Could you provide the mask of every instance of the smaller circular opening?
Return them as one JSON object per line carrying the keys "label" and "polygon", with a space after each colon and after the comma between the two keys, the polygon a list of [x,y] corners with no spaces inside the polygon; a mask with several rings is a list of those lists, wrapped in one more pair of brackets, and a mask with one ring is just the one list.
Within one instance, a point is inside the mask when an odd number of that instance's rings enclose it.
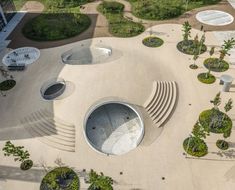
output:
{"label": "smaller circular opening", "polygon": [[52,100],[60,96],[64,93],[66,86],[65,81],[61,80],[58,81],[50,82],[45,83],[41,89],[41,94],[44,99],[48,100]]}

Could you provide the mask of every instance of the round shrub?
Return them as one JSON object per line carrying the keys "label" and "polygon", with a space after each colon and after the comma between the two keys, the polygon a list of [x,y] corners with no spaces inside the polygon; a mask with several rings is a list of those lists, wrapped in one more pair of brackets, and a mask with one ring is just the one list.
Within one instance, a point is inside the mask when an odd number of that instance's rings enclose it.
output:
{"label": "round shrub", "polygon": [[47,41],[60,40],[72,37],[77,35],[81,33],[87,29],[90,26],[91,22],[90,18],[87,15],[74,13],[46,13],[38,16],[34,18],[25,24],[23,28],[23,34],[28,38],[32,40],[41,41]]}
{"label": "round shrub", "polygon": [[227,150],[229,147],[229,145],[227,141],[223,140],[218,140],[216,141],[216,145],[219,149],[223,150]]}
{"label": "round shrub", "polygon": [[[189,40],[187,41],[182,41],[177,44],[177,49],[181,52],[185,54],[191,55],[195,55],[194,54],[196,48],[196,45],[194,44],[194,40]],[[200,50],[200,53],[198,54],[201,54],[205,52],[206,52],[207,48],[205,44],[203,44]]]}
{"label": "round shrub", "polygon": [[213,109],[203,111],[199,116],[199,120],[203,127],[206,127],[210,132],[215,133],[222,133],[225,135],[230,134],[232,127],[232,121],[228,115],[224,113],[219,110],[213,108]]}
{"label": "round shrub", "polygon": [[156,37],[149,36],[151,37],[147,37],[142,40],[142,42],[145,46],[150,47],[161,47],[159,46],[163,45],[164,41],[160,38]]}
{"label": "round shrub", "polygon": [[103,13],[110,13],[114,14],[115,13],[119,13],[123,12],[124,8],[124,5],[120,3],[114,1],[108,2],[109,1],[104,1],[102,4]]}
{"label": "round shrub", "polygon": [[215,76],[211,74],[205,73],[199,73],[197,77],[200,82],[207,84],[211,84],[215,82],[216,80]]}
{"label": "round shrub", "polygon": [[206,144],[202,139],[195,137],[189,137],[185,139],[183,143],[183,147],[184,149],[189,155],[199,157],[205,156],[208,152],[208,148]]}
{"label": "round shrub", "polygon": [[0,83],[0,91],[7,91],[11,89],[16,85],[16,81],[11,79],[10,80],[6,80]]}
{"label": "round shrub", "polygon": [[222,60],[221,62],[218,58],[209,58],[204,61],[204,65],[206,68],[212,70],[210,71],[219,72],[223,72],[229,69],[229,65],[226,61]]}
{"label": "round shrub", "polygon": [[22,162],[20,166],[21,170],[26,170],[30,169],[33,165],[33,161],[31,160],[26,160]]}
{"label": "round shrub", "polygon": [[80,184],[79,179],[77,175],[72,169],[65,167],[59,167],[54,169],[48,173],[46,175],[43,179],[40,186],[40,190],[56,190],[60,189],[67,190],[79,190]]}

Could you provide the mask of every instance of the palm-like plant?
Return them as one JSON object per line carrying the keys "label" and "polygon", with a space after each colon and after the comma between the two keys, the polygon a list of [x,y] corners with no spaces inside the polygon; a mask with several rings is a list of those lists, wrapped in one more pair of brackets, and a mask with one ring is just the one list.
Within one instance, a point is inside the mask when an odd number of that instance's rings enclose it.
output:
{"label": "palm-like plant", "polygon": [[[206,78],[208,78],[210,74],[211,70],[211,61],[208,63],[208,72],[206,74]],[[212,59],[211,58],[213,55],[215,51],[215,47],[213,47],[215,46],[211,47],[210,52],[209,50],[210,60]]]}
{"label": "palm-like plant", "polygon": [[221,100],[220,93],[221,92],[217,93],[213,100],[210,101],[210,104],[211,102],[214,106],[214,109],[218,110],[218,106],[221,104]]}
{"label": "palm-like plant", "polygon": [[182,27],[183,35],[183,39],[186,43],[187,41],[188,43],[189,37],[191,37],[191,31],[192,27],[187,20],[186,22],[184,22],[183,26],[182,24],[183,28]]}
{"label": "palm-like plant", "polygon": [[230,39],[226,41],[227,40],[225,40],[223,45],[221,47],[219,59],[219,68],[221,64],[221,63],[224,59],[226,55],[230,55],[229,56],[231,55],[228,53],[233,47],[234,49],[235,43],[235,39],[233,38]]}

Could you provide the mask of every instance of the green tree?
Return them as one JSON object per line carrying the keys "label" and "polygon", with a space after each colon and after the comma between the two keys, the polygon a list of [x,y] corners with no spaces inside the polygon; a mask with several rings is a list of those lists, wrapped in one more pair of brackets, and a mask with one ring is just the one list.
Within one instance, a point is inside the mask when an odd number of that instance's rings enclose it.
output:
{"label": "green tree", "polygon": [[219,58],[219,65],[218,65],[220,68],[221,63],[224,59],[226,55],[227,55],[231,56],[230,55],[228,52],[235,46],[235,40],[234,38],[230,38],[232,39],[227,40],[226,39],[221,47]]}
{"label": "green tree", "polygon": [[214,109],[218,110],[219,108],[218,107],[221,103],[221,96],[220,98],[221,93],[219,93],[221,92],[217,93],[213,100],[210,101],[210,104],[211,102],[214,106]]}
{"label": "green tree", "polygon": [[5,144],[4,148],[2,149],[4,153],[4,156],[9,156],[11,155],[15,157],[14,160],[17,161],[23,162],[28,159],[29,159],[30,155],[28,151],[27,150],[25,151],[22,149],[25,147],[21,146],[16,146],[9,141],[8,140]]}
{"label": "green tree", "polygon": [[[213,47],[215,46],[211,47],[210,52],[209,50],[210,60],[212,59],[211,58],[213,55],[215,51],[215,47]],[[210,74],[211,70],[211,61],[210,61],[208,65],[208,72],[206,74],[206,78],[208,78]]]}
{"label": "green tree", "polygon": [[188,43],[189,37],[191,37],[191,31],[192,27],[187,20],[186,22],[184,22],[183,26],[182,24],[183,28],[182,27],[183,35],[183,39],[186,43],[187,41]]}
{"label": "green tree", "polygon": [[93,170],[92,169],[89,173],[89,178],[88,183],[90,183],[90,187],[89,185],[88,190],[113,190],[112,183],[113,185],[113,179],[111,177],[105,176],[101,171],[100,175],[98,174]]}
{"label": "green tree", "polygon": [[203,127],[199,121],[197,121],[193,128],[192,133],[196,138],[200,138],[200,139],[204,138],[205,139],[209,134],[209,129],[204,127],[204,125]]}

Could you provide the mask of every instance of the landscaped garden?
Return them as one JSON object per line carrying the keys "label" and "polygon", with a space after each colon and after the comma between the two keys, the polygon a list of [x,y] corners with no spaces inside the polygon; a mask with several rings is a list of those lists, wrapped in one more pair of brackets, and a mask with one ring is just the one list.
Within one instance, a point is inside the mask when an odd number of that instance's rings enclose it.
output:
{"label": "landscaped garden", "polygon": [[[228,115],[227,114],[232,108],[233,107],[232,102],[233,104],[232,99],[229,99],[227,103],[225,104],[224,109],[225,113],[220,110],[218,108],[221,103],[221,100],[220,93],[218,93],[213,100],[209,101],[213,104],[213,108],[204,111],[199,115],[199,119],[198,120],[194,126],[192,132],[189,137],[185,139],[183,143],[183,147],[187,154],[191,155],[192,156],[200,157],[205,156],[208,152],[208,148],[206,142],[203,140],[211,133],[223,134],[223,138],[227,138],[231,135],[232,129],[232,121]],[[229,145],[227,141],[220,139],[215,143],[218,148],[222,150],[225,150],[229,148]]]}
{"label": "landscaped garden", "polygon": [[34,40],[40,41],[44,41],[59,40],[69,38],[77,35],[81,33],[87,29],[90,25],[91,21],[89,17],[83,14],[75,13],[43,13],[30,21],[24,26],[23,30],[23,34],[28,38]]}
{"label": "landscaped garden", "polygon": [[84,4],[93,0],[83,0],[79,1],[71,0],[64,0],[60,1],[58,0],[54,1],[42,0],[38,0],[45,5],[45,9],[43,13],[26,23],[22,31],[25,36],[30,39],[38,41],[47,41],[60,40],[76,36],[88,29],[91,23],[90,18],[86,15],[80,13],[80,5]]}
{"label": "landscaped garden", "polygon": [[132,7],[132,11],[134,15],[138,17],[143,19],[154,20],[158,20],[169,19],[180,16],[180,15],[189,10],[200,7],[218,3],[221,0],[195,0],[191,1],[187,0],[186,1],[178,0],[127,0],[131,3]]}
{"label": "landscaped garden", "polygon": [[123,17],[123,15],[124,5],[120,3],[113,1],[104,1],[97,7],[98,11],[105,15],[109,23],[109,31],[113,36],[120,37],[130,37],[138,35],[143,32],[145,28],[144,27],[142,24],[134,22]]}

